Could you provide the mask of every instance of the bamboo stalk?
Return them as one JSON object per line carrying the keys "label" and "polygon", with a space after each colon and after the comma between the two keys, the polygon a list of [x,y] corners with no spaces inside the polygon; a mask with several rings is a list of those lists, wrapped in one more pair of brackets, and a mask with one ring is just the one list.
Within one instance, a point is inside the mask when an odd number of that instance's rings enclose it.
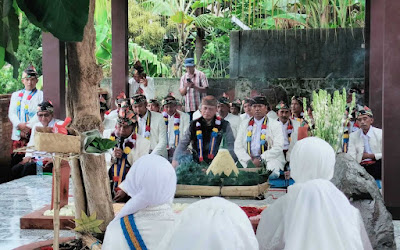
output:
{"label": "bamboo stalk", "polygon": [[53,223],[54,231],[53,248],[54,250],[58,250],[59,248],[59,236],[60,220],[59,216],[60,204],[60,182],[61,176],[60,172],[61,158],[56,154],[56,155],[57,156],[53,157],[54,166],[53,164],[54,170],[54,195],[53,199],[54,211]]}
{"label": "bamboo stalk", "polygon": [[72,183],[73,183],[74,198],[75,212],[76,210],[75,217],[76,219],[80,219],[81,215],[81,211],[87,212],[86,200],[84,187],[82,178],[82,174],[79,165],[79,159],[75,158],[69,161],[71,170]]}
{"label": "bamboo stalk", "polygon": [[82,235],[81,236],[82,241],[89,249],[94,250],[101,250],[102,244],[100,244],[98,240],[94,237],[90,235],[84,234]]}

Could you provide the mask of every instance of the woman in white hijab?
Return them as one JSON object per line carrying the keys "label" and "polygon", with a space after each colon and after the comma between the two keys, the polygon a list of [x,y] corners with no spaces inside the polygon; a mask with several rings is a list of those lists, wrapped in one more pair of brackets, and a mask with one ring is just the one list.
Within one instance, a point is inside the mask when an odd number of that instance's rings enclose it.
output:
{"label": "woman in white hijab", "polygon": [[206,199],[190,204],[180,215],[176,220],[173,227],[166,234],[157,249],[162,250],[254,250],[258,250],[258,245],[251,223],[246,215],[239,206],[222,198],[216,197]]}
{"label": "woman in white hijab", "polygon": [[262,250],[270,249],[311,250],[349,250],[372,249],[359,210],[353,207],[343,193],[334,186],[329,180],[333,177],[335,161],[335,154],[333,148],[324,140],[314,137],[308,137],[296,143],[291,154],[291,175],[296,183],[288,189],[288,193],[265,210],[263,212],[257,231],[257,239]]}
{"label": "woman in white hijab", "polygon": [[103,244],[101,249],[138,249],[137,244],[143,249],[155,249],[167,230],[172,226],[175,217],[171,206],[175,193],[177,180],[175,172],[171,164],[164,158],[160,156],[152,154],[141,157],[134,163],[127,175],[125,180],[121,183],[120,188],[131,197],[107,228]]}

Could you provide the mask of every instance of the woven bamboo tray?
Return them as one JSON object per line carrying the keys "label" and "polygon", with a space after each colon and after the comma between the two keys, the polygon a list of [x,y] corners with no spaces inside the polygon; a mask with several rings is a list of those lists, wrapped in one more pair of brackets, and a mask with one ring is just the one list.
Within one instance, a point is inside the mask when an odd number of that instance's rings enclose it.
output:
{"label": "woven bamboo tray", "polygon": [[223,186],[222,188],[218,186],[191,185],[187,185],[177,184],[177,188],[176,190],[175,197],[188,196],[212,196],[235,197],[249,197],[254,198],[264,194],[269,188],[270,184],[266,182],[261,184],[250,186]]}
{"label": "woven bamboo tray", "polygon": [[35,150],[40,151],[44,151],[50,153],[75,153],[79,154],[81,151],[81,138],[76,131],[68,130],[75,135],[67,135],[56,133],[52,133],[52,129],[50,128],[37,127],[35,133]]}

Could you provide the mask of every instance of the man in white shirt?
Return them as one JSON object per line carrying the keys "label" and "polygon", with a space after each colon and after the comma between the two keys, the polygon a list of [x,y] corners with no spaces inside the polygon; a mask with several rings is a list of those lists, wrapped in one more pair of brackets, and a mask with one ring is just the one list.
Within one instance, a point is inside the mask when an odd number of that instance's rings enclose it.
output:
{"label": "man in white shirt", "polygon": [[236,138],[237,133],[241,120],[239,116],[232,115],[229,111],[230,111],[230,103],[227,97],[222,97],[218,99],[217,111],[219,115],[222,118],[227,121],[228,121],[231,127],[234,137]]}
{"label": "man in white shirt", "polygon": [[[26,146],[29,140],[32,125],[38,121],[36,114],[37,107],[39,103],[43,102],[43,92],[37,89],[36,85],[38,81],[38,74],[33,66],[29,66],[22,74],[22,82],[24,85],[24,89],[14,92],[11,97],[8,116],[13,126],[12,134],[11,138],[13,142],[13,150]],[[14,165],[21,161],[24,156],[23,152],[16,154],[12,154],[12,165]]]}
{"label": "man in white shirt", "polygon": [[244,113],[240,115],[241,119],[244,120],[249,119],[253,116],[253,112],[252,111],[251,106],[254,102],[255,101],[251,98],[247,98],[243,100],[243,111]]}
{"label": "man in white shirt", "polygon": [[274,172],[270,175],[270,179],[274,179],[279,177],[280,171],[284,169],[285,159],[283,153],[283,146],[284,140],[281,125],[275,120],[269,119],[267,115],[268,109],[267,107],[268,103],[264,96],[258,96],[253,98],[254,102],[252,105],[254,116],[248,119],[243,120],[238,131],[237,137],[235,141],[234,148],[235,153],[242,166],[246,168],[250,161],[258,168],[261,164],[261,160],[265,160],[267,164],[267,169]]}
{"label": "man in white shirt", "polygon": [[[52,172],[52,160],[51,155],[46,155],[45,152],[41,152],[30,150],[26,154],[22,161],[12,167],[12,175],[13,179],[20,178],[27,175],[36,175],[36,165],[38,161],[42,162],[44,167],[43,172]],[[29,147],[34,146],[34,139],[35,131],[37,127],[53,127],[56,122],[61,121],[56,119],[55,119],[53,115],[54,111],[53,105],[48,100],[37,105],[37,115],[39,122],[35,123],[32,127],[32,133],[29,142],[27,146]]]}
{"label": "man in white shirt", "polygon": [[372,126],[373,120],[374,122],[372,111],[366,106],[360,108],[357,112],[357,119],[360,129],[350,134],[348,153],[350,155],[366,169],[366,171],[376,179],[381,179],[381,170],[382,148],[382,130],[378,128]]}
{"label": "man in white shirt", "polygon": [[164,119],[164,121],[166,128],[167,147],[168,155],[168,161],[172,162],[173,155],[175,150],[187,129],[188,130],[190,117],[186,114],[182,112],[177,110],[177,100],[172,96],[167,96],[163,101],[163,110],[162,114]]}
{"label": "man in white shirt", "polygon": [[156,154],[167,158],[167,150],[166,129],[165,124],[163,120],[163,116],[159,113],[147,110],[147,103],[145,95],[136,95],[131,98],[131,103],[133,111],[139,116],[138,123],[137,134],[139,134],[150,141],[150,148],[151,154]]}
{"label": "man in white shirt", "polygon": [[290,109],[288,105],[282,101],[276,106],[278,118],[277,121],[281,124],[283,135],[284,141],[283,148],[283,152],[285,156],[287,162],[291,161],[290,160],[290,152],[291,150],[294,146],[297,141],[298,129],[300,127],[300,123],[299,121],[290,119],[291,115]]}
{"label": "man in white shirt", "polygon": [[133,96],[137,94],[141,94],[145,95],[147,100],[154,99],[155,97],[155,90],[154,79],[150,77],[146,76],[146,73],[144,73],[144,69],[141,64],[140,61],[137,61],[134,66],[134,69],[133,78],[129,79],[129,96]]}

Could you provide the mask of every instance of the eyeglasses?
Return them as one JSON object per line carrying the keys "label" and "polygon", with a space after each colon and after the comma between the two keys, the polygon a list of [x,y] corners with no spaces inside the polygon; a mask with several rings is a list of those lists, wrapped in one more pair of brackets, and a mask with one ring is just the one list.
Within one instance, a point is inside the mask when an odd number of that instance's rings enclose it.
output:
{"label": "eyeglasses", "polygon": [[38,117],[48,117],[51,115],[49,113],[46,113],[42,114],[37,114]]}

